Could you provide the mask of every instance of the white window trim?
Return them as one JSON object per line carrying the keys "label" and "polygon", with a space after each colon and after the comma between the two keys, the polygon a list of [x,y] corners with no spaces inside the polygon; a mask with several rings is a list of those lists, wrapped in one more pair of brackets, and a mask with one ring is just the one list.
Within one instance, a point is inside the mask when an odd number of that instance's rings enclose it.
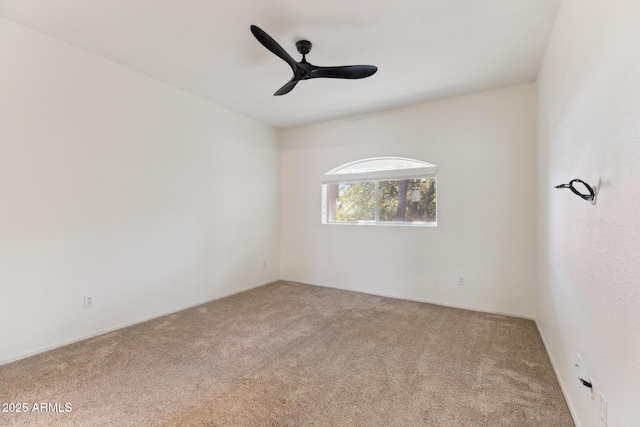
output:
{"label": "white window trim", "polygon": [[[362,159],[344,164],[337,167],[324,174],[322,184],[345,182],[345,183],[367,181],[397,180],[428,177],[437,175],[437,166],[419,160],[402,157],[375,157],[371,158]],[[355,165],[378,161],[384,161],[386,160],[394,161],[395,160],[404,162],[415,165],[420,165],[420,167],[413,167],[400,169],[380,170],[368,172],[352,173],[341,173],[340,171],[347,169]]]}
{"label": "white window trim", "polygon": [[372,172],[329,175],[325,175],[322,180],[322,184],[343,183],[347,183],[367,181],[383,181],[392,180],[415,179],[435,177],[437,169],[434,165],[429,167],[396,170],[378,171]]}

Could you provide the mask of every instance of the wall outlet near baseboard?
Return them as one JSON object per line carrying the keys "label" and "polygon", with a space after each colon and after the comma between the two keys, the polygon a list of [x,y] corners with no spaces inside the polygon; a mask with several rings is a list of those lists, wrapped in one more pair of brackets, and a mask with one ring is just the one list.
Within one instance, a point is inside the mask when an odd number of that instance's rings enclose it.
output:
{"label": "wall outlet near baseboard", "polygon": [[578,378],[581,378],[581,370],[582,358],[579,352],[576,355],[576,361],[574,364],[574,365],[577,369],[577,374]]}
{"label": "wall outlet near baseboard", "polygon": [[602,393],[599,393],[600,402],[599,411],[599,416],[601,421],[604,425],[606,427],[607,425],[607,421],[608,403],[606,399],[604,397]]}
{"label": "wall outlet near baseboard", "polygon": [[458,276],[457,285],[460,286],[464,286],[465,284],[465,278],[461,276],[459,278]]}
{"label": "wall outlet near baseboard", "polygon": [[94,297],[90,296],[85,296],[84,299],[84,308],[90,308],[94,306]]}

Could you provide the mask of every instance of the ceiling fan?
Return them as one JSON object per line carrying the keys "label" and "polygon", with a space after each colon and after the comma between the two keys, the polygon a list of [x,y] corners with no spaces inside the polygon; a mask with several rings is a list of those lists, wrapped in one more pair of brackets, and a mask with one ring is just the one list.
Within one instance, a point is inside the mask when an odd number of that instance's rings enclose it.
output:
{"label": "ceiling fan", "polygon": [[293,71],[293,78],[273,94],[276,96],[283,95],[290,92],[300,80],[305,80],[322,77],[327,78],[357,79],[369,77],[377,71],[377,67],[369,65],[360,65],[328,67],[316,66],[311,64],[306,61],[306,55],[311,51],[312,43],[307,40],[301,40],[296,43],[297,50],[302,56],[302,61],[298,62],[293,59],[278,43],[265,32],[255,25],[251,25],[251,31],[258,41],[273,53],[282,59],[290,65]]}

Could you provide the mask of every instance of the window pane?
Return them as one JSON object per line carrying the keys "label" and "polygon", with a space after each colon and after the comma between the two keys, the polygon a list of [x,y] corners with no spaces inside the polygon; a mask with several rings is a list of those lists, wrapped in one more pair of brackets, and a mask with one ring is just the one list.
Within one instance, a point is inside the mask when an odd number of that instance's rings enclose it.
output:
{"label": "window pane", "polygon": [[379,206],[378,213],[380,222],[435,222],[436,218],[436,185],[434,177],[425,179],[414,179],[394,181],[379,181]]}
{"label": "window pane", "polygon": [[395,158],[388,157],[384,158],[376,158],[359,161],[344,165],[327,173],[327,175],[333,175],[374,172],[378,171],[399,170],[403,170],[430,167],[433,167],[434,165],[424,162],[412,159],[404,158]]}
{"label": "window pane", "polygon": [[[355,183],[350,183],[330,184],[328,193],[329,221],[336,222],[375,221],[375,182],[357,182]],[[335,200],[335,205],[332,201]]]}

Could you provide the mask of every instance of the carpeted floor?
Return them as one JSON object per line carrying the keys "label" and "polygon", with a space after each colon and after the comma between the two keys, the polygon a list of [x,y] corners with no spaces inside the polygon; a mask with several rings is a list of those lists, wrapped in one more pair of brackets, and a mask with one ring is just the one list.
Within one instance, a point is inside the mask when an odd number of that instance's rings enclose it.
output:
{"label": "carpeted floor", "polygon": [[[285,282],[276,283],[84,341],[0,367],[0,402],[27,402],[28,413],[0,413],[1,426],[439,426],[522,426],[574,426],[534,322],[527,320]],[[54,403],[46,408],[57,412],[33,412],[34,402]]]}

